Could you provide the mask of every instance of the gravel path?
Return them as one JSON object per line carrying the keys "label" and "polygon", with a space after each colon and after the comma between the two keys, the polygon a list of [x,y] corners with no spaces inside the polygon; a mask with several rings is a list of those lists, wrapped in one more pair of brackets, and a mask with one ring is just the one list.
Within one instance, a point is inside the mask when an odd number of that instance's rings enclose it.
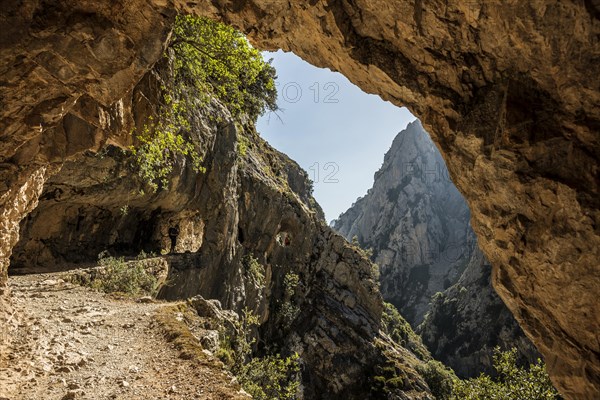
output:
{"label": "gravel path", "polygon": [[159,308],[166,307],[165,303],[143,303],[130,300],[121,300],[63,281],[60,274],[38,274],[10,278],[14,309],[20,323],[8,327],[11,347],[3,349],[0,359],[0,400],[111,399],[248,399],[239,390],[239,386],[212,360],[205,362],[181,359],[179,353],[167,340],[153,317]]}

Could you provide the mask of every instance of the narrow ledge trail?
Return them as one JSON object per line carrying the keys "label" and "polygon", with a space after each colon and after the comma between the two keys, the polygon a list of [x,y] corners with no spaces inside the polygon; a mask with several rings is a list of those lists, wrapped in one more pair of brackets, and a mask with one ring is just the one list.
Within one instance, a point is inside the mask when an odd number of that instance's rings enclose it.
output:
{"label": "narrow ledge trail", "polygon": [[3,327],[4,333],[0,346],[0,400],[132,399],[170,399],[174,400],[203,399],[212,400],[249,398],[231,375],[224,370],[221,363],[206,354],[206,361],[185,359],[169,340],[155,318],[157,312],[173,303],[137,302],[133,299],[125,300],[66,282],[64,274],[35,274],[11,277],[9,283],[13,296],[12,304],[16,323]]}

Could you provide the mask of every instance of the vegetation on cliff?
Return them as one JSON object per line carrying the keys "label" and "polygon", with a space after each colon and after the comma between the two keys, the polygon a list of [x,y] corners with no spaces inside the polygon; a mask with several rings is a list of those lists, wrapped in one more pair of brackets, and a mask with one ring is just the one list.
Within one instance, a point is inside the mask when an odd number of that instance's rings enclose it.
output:
{"label": "vegetation on cliff", "polygon": [[251,46],[243,34],[228,25],[205,18],[189,16],[178,16],[174,30],[174,36],[171,47],[175,55],[174,78],[179,87],[173,88],[174,92],[194,88],[200,93],[210,94],[222,101],[234,116],[247,115],[254,120],[268,110],[273,111],[277,110],[277,93],[275,85],[276,72],[269,62],[265,62],[259,51]]}
{"label": "vegetation on cliff", "polygon": [[219,348],[216,354],[238,379],[243,388],[256,400],[268,400],[272,399],[289,400],[295,399],[299,388],[299,356],[295,354],[285,357],[277,353],[269,353],[262,356],[257,356],[252,353],[256,340],[254,336],[254,328],[260,326],[259,318],[247,309],[244,309],[239,319],[230,321],[230,324],[221,324],[219,330]]}
{"label": "vegetation on cliff", "polygon": [[[487,400],[491,399],[506,400],[553,400],[559,398],[556,390],[553,386],[546,371],[544,363],[540,360],[526,368],[520,365],[517,359],[518,353],[516,348],[503,352],[496,346],[493,358],[493,364],[495,372],[492,376],[482,373],[476,378],[463,380],[458,378],[452,369],[433,358],[418,336],[394,306],[389,303],[384,303],[384,311],[382,315],[382,330],[394,341],[412,352],[422,363],[416,364],[415,368],[425,381],[435,398],[439,400]],[[374,377],[373,386],[375,393],[386,393],[399,384],[397,371],[389,364],[379,369]]]}
{"label": "vegetation on cliff", "polygon": [[205,18],[181,15],[176,20],[171,43],[165,54],[168,66],[168,76],[163,81],[161,102],[157,118],[150,117],[136,135],[139,145],[132,147],[139,175],[155,192],[160,185],[165,188],[177,156],[184,156],[193,164],[195,171],[202,172],[201,159],[192,140],[190,120],[195,109],[204,106],[214,97],[223,103],[237,120],[247,118],[254,121],[267,111],[277,111],[277,93],[275,85],[276,72],[269,62],[265,62],[259,51],[251,46],[243,34],[224,24]]}
{"label": "vegetation on cliff", "polygon": [[431,355],[427,349],[423,344],[421,339],[412,329],[409,323],[401,315],[394,305],[386,302],[384,305],[384,311],[382,315],[382,327],[384,332],[389,335],[392,340],[414,353],[420,360],[427,361],[431,359]]}
{"label": "vegetation on cliff", "polygon": [[497,347],[494,357],[494,367],[497,373],[495,378],[482,374],[477,378],[466,380],[454,380],[452,399],[469,400],[489,399],[518,400],[524,399],[533,400],[552,400],[560,398],[556,390],[553,386],[546,371],[544,363],[540,360],[526,368],[519,367],[516,362],[517,356],[516,348],[503,353]]}

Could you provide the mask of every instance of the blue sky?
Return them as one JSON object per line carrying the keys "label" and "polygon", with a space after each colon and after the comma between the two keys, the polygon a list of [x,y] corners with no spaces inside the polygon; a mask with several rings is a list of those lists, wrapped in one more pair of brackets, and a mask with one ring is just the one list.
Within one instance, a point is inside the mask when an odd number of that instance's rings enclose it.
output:
{"label": "blue sky", "polygon": [[275,53],[263,53],[266,59],[272,58],[278,74],[279,105],[283,110],[279,112],[279,118],[272,114],[261,117],[258,122],[258,129],[262,137],[277,149],[288,155],[303,167],[315,183],[314,196],[325,212],[327,221],[337,218],[340,213],[348,209],[357,198],[364,195],[373,183],[373,176],[382,164],[384,154],[389,148],[396,134],[416,118],[405,108],[400,108],[382,100],[378,96],[366,94],[340,74],[312,66],[293,54],[280,51]]}

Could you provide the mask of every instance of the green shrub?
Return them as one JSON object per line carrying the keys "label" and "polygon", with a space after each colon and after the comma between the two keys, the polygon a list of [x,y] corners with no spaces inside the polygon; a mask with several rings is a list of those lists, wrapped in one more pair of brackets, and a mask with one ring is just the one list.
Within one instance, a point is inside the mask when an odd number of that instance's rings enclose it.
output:
{"label": "green shrub", "polygon": [[242,260],[242,264],[245,270],[246,276],[253,280],[253,282],[259,286],[264,286],[265,277],[264,272],[264,268],[252,254],[247,254]]}
{"label": "green shrub", "polygon": [[284,279],[285,297],[288,298],[292,298],[295,294],[296,289],[299,283],[299,277],[297,274],[293,273],[290,272],[285,275]]}
{"label": "green shrub", "polygon": [[382,315],[382,330],[389,335],[392,340],[411,351],[420,359],[424,361],[431,359],[431,356],[429,352],[423,344],[421,339],[413,330],[408,322],[401,315],[394,305],[386,302],[384,305],[384,311]]}
{"label": "green shrub", "polygon": [[[227,25],[205,18],[181,15],[176,18],[171,44],[166,53],[169,77],[162,84],[163,95],[156,119],[150,117],[140,131],[134,132],[139,144],[131,148],[139,175],[155,193],[159,186],[165,188],[178,156],[187,158],[196,172],[204,172],[201,159],[191,138],[191,126],[190,121],[194,110],[206,105],[212,97],[219,99],[238,120],[245,115],[254,121],[267,110],[277,111],[277,93],[275,85],[276,72],[269,62],[264,61],[260,52],[251,46],[244,35]],[[245,155],[248,145],[241,137],[239,145],[240,154]]]}
{"label": "green shrub", "polygon": [[284,286],[284,294],[283,299],[279,306],[278,313],[280,324],[283,329],[289,329],[294,321],[298,316],[300,312],[300,308],[294,303],[294,297],[300,280],[299,275],[290,272],[285,275],[283,284]]}
{"label": "green shrub", "polygon": [[147,294],[148,295],[154,294],[158,283],[156,277],[150,273],[143,267],[141,263],[126,263],[123,258],[106,257],[102,257],[97,264],[103,269],[98,272],[94,278],[89,284],[92,287],[103,291],[107,293],[123,293],[133,295]]}
{"label": "green shrub", "polygon": [[384,364],[376,365],[370,381],[370,390],[372,398],[390,398],[390,395],[400,389],[404,389],[406,374],[398,367],[394,361],[388,359]]}
{"label": "green shrub", "polygon": [[260,325],[259,317],[245,307],[239,320],[231,321],[232,325],[228,327],[221,325],[219,329],[219,343],[220,347],[217,353],[217,357],[219,358],[236,374],[240,371],[241,367],[251,358],[252,352],[252,347],[256,340],[252,335],[252,328]]}
{"label": "green shrub", "polygon": [[[194,171],[201,172],[205,171],[201,164],[202,160],[196,151],[194,144],[190,141],[185,139],[181,131],[190,129],[183,103],[172,99],[165,94],[166,104],[161,112],[161,116],[156,123],[151,116],[149,122],[144,125],[142,130],[136,136],[140,144],[131,148],[139,176],[148,184],[152,191],[156,192],[160,184],[164,189],[168,184],[168,179],[178,156],[190,157]],[[174,102],[172,108],[170,102]]]}
{"label": "green shrub", "polygon": [[156,253],[153,252],[147,253],[143,250],[142,249],[138,255],[137,255],[135,259],[139,261],[147,259],[156,257]]}
{"label": "green shrub", "polygon": [[482,400],[486,399],[511,400],[551,400],[560,398],[553,386],[546,372],[544,363],[539,359],[536,364],[530,365],[528,369],[517,366],[516,361],[516,348],[502,353],[498,347],[496,348],[493,360],[498,375],[495,379],[483,374],[477,378],[466,380],[455,380],[453,386],[453,399],[460,400]]}
{"label": "green shrub", "polygon": [[244,309],[239,320],[233,321],[233,326],[228,329],[222,325],[219,330],[220,346],[215,354],[231,371],[236,376],[246,392],[252,395],[254,399],[295,399],[299,384],[298,374],[299,370],[298,356],[294,355],[290,357],[283,358],[278,355],[269,355],[262,357],[252,357],[252,347],[256,340],[252,336],[252,328],[259,325],[259,317],[247,309]]}
{"label": "green shrub", "polygon": [[457,378],[452,370],[444,366],[441,362],[434,360],[430,360],[426,363],[416,367],[417,372],[423,377],[436,399],[441,400],[447,400],[452,398],[453,383]]}
{"label": "green shrub", "polygon": [[244,365],[238,375],[238,378],[243,388],[247,392],[256,400],[270,400],[274,399],[283,400],[291,400],[296,398],[299,386],[299,379],[298,375],[299,369],[298,355],[294,354],[293,356],[284,358],[278,355],[253,358],[250,362]]}
{"label": "green shrub", "polygon": [[222,346],[216,351],[215,356],[221,360],[224,364],[230,368],[234,366],[235,362],[235,358],[232,349],[228,347]]}
{"label": "green shrub", "polygon": [[237,150],[239,155],[242,157],[245,157],[247,153],[248,149],[250,145],[250,139],[241,132],[238,136]]}
{"label": "green shrub", "polygon": [[379,284],[380,276],[381,276],[379,264],[372,263],[371,268],[371,277],[375,282]]}

